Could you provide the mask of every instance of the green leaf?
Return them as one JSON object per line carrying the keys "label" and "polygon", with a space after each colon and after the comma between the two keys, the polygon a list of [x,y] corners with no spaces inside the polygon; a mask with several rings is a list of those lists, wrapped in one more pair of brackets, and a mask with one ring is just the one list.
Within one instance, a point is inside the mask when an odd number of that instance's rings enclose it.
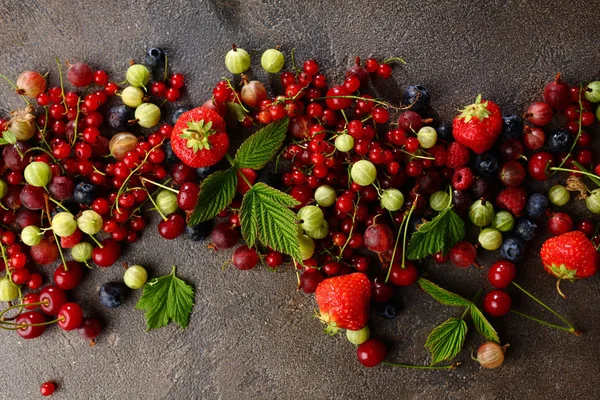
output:
{"label": "green leaf", "polygon": [[182,328],[186,328],[189,323],[189,319],[194,303],[194,291],[193,287],[175,275],[176,269],[174,265],[170,274],[152,280],[144,285],[142,295],[136,305],[136,309],[142,310],[146,311],[145,315],[147,331],[165,326],[172,320]]}
{"label": "green leaf", "polygon": [[428,280],[423,278],[419,278],[418,282],[420,286],[423,290],[437,301],[445,305],[452,306],[465,307],[469,307],[472,303],[464,298],[441,287]]}
{"label": "green leaf", "polygon": [[450,207],[440,213],[430,221],[420,226],[418,230],[413,234],[407,249],[407,258],[411,260],[419,260],[436,253],[440,251],[446,253],[458,242],[464,238],[465,234],[464,222]]}
{"label": "green leaf", "polygon": [[2,133],[2,137],[0,139],[0,145],[11,144],[15,144],[17,143],[17,139],[15,134],[11,131],[7,130]]}
{"label": "green leaf", "polygon": [[301,260],[301,255],[297,233],[297,215],[289,208],[300,204],[291,196],[286,194],[263,183],[259,182],[254,185],[245,195],[239,212],[242,234],[249,247],[253,246],[257,240],[276,251],[290,255],[297,260]]}
{"label": "green leaf", "polygon": [[189,225],[193,226],[213,218],[230,204],[235,196],[238,177],[234,168],[231,168],[225,171],[217,171],[206,178],[202,183],[200,187],[200,192],[196,206],[189,220]]}
{"label": "green leaf", "polygon": [[431,365],[434,365],[443,361],[454,358],[462,349],[468,329],[465,321],[459,318],[450,318],[434,329],[428,337],[425,346],[432,353],[432,360]]}
{"label": "green leaf", "polygon": [[[575,165],[579,170],[589,173],[591,172],[588,170],[583,166],[579,163],[575,161],[571,161],[573,165]],[[597,185],[600,187],[600,180],[594,177],[589,175],[584,175],[591,180]]]}
{"label": "green leaf", "polygon": [[262,169],[277,153],[279,149],[285,140],[289,122],[289,118],[285,118],[269,124],[255,133],[245,140],[236,153],[235,160],[236,165],[240,168]]}
{"label": "green leaf", "polygon": [[469,307],[470,314],[476,329],[482,336],[488,340],[500,343],[499,337],[496,331],[476,305],[472,303]]}

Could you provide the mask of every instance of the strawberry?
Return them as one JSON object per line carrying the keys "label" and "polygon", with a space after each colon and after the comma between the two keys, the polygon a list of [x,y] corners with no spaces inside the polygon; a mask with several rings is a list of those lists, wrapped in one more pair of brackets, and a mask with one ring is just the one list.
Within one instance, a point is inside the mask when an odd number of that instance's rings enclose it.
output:
{"label": "strawberry", "polygon": [[566,297],[560,289],[560,281],[565,280],[572,281],[576,279],[589,277],[595,274],[598,268],[598,256],[594,245],[588,237],[582,232],[577,230],[566,233],[550,238],[544,242],[540,251],[541,258],[546,271],[558,278],[557,285],[557,290],[562,297]]}
{"label": "strawberry", "polygon": [[496,203],[499,208],[506,210],[512,213],[513,215],[518,217],[522,215],[527,203],[527,194],[524,188],[520,187],[509,187],[504,189],[500,192],[496,198]]}
{"label": "strawberry", "polygon": [[324,331],[329,334],[335,334],[341,329],[358,330],[362,329],[367,323],[369,312],[369,306],[371,295],[371,285],[369,280],[365,274],[361,273],[354,273],[325,279],[316,287],[316,299],[320,312],[320,320],[329,326]]}
{"label": "strawberry", "polygon": [[475,103],[468,106],[461,110],[461,114],[454,119],[453,124],[453,135],[456,141],[469,148],[476,153],[482,153],[490,149],[502,131],[503,127],[503,121],[500,109],[496,104],[490,101],[483,102],[480,94]]}
{"label": "strawberry", "polygon": [[219,114],[212,110],[204,107],[200,107],[191,110],[181,115],[174,127],[171,136],[171,144],[173,151],[181,160],[185,164],[191,167],[195,168],[212,166],[222,159],[227,152],[229,144],[229,139],[225,129],[225,123],[223,119]]}

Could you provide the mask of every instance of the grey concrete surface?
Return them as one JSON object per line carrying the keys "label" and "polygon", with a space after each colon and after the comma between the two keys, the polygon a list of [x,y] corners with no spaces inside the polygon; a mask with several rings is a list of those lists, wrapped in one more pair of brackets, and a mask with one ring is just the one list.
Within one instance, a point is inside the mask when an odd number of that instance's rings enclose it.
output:
{"label": "grey concrete surface", "polygon": [[[33,399],[39,397],[39,384],[52,378],[61,386],[54,399],[418,399],[600,399],[600,297],[598,277],[564,287],[570,297],[564,301],[554,293],[554,280],[543,271],[536,253],[543,238],[529,248],[527,261],[520,263],[518,280],[572,320],[586,333],[578,338],[511,316],[495,322],[503,340],[512,344],[505,365],[497,371],[482,370],[469,357],[469,348],[482,342],[480,336],[469,334],[466,348],[458,358],[464,365],[452,372],[413,371],[386,367],[366,369],[357,364],[354,348],[341,336],[333,339],[322,334],[319,322],[311,317],[315,305],[312,298],[295,292],[295,275],[286,269],[276,274],[261,269],[250,272],[220,269],[231,253],[208,251],[205,243],[193,243],[183,238],[168,243],[159,238],[154,225],[123,257],[125,261],[146,265],[152,273],[164,274],[176,263],[179,273],[197,288],[196,303],[189,328],[183,331],[173,326],[146,334],[142,313],[133,309],[140,292],[132,293],[122,308],[104,311],[94,295],[102,283],[122,277],[121,267],[90,271],[75,297],[107,324],[96,346],[91,348],[77,335],[52,328],[38,340],[26,341],[8,332],[0,332],[0,399]],[[376,82],[376,87],[398,101],[401,87],[410,83],[423,83],[433,92],[433,105],[444,119],[450,119],[458,108],[482,93],[498,102],[505,113],[521,113],[525,104],[540,97],[543,84],[559,70],[570,83],[599,78],[599,32],[596,22],[599,1],[448,1],[290,2],[270,0],[226,1],[99,1],[85,2],[0,0],[0,72],[13,77],[24,69],[48,70],[56,83],[54,59],[84,61],[123,77],[129,58],[140,59],[148,47],[168,48],[173,67],[189,79],[183,104],[198,105],[207,98],[216,80],[225,73],[223,58],[232,41],[256,54],[279,43],[287,51],[296,46],[299,60],[315,57],[336,82],[356,56],[404,56],[409,65],[395,68],[394,82]],[[400,292],[404,308],[395,321],[372,320],[373,332],[390,343],[390,361],[424,364],[429,360],[423,345],[429,331],[453,313],[413,287]],[[487,283],[484,272],[479,270],[427,265],[426,269],[437,281],[468,296]],[[551,318],[523,296],[515,293],[516,307],[530,313]],[[0,109],[3,113],[19,103],[1,81]]]}

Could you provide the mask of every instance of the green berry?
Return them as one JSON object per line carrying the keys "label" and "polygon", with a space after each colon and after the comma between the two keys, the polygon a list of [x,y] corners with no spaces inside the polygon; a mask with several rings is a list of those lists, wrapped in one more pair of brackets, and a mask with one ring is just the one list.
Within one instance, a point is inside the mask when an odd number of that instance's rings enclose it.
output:
{"label": "green berry", "polygon": [[315,240],[325,239],[324,238],[328,236],[329,230],[329,226],[328,221],[324,220],[321,225],[320,227],[315,230],[309,231],[305,231],[306,235]]}
{"label": "green berry", "polygon": [[437,139],[437,131],[433,127],[427,126],[423,126],[417,133],[417,138],[419,142],[421,148],[425,149],[429,149],[435,146]]}
{"label": "green berry", "polygon": [[306,231],[312,231],[318,229],[322,224],[324,220],[324,215],[322,210],[317,206],[308,205],[301,208],[298,213],[298,218],[300,221],[300,226]]}
{"label": "green berry", "polygon": [[392,188],[384,191],[382,194],[380,202],[381,206],[386,209],[393,212],[399,210],[403,206],[404,202],[404,197],[401,191]]}
{"label": "green berry", "polygon": [[283,67],[285,62],[285,58],[282,52],[276,49],[268,49],[262,54],[261,59],[261,65],[264,70],[269,73],[276,73],[280,72]]}
{"label": "green berry", "polygon": [[72,235],[77,229],[77,224],[72,214],[68,212],[61,212],[52,217],[51,227],[55,234],[60,237],[66,237]]}
{"label": "green berry", "polygon": [[149,81],[151,76],[150,72],[146,66],[139,64],[134,64],[127,69],[126,75],[126,79],[130,85],[137,87],[141,87],[145,88]]}
{"label": "green berry", "polygon": [[152,103],[143,103],[137,107],[135,111],[135,119],[139,125],[145,128],[149,128],[153,127],[159,123],[161,116],[161,112],[159,107]]}
{"label": "green berry", "polygon": [[586,197],[585,202],[588,209],[592,212],[596,214],[600,214],[600,188],[599,188],[592,190],[590,194]]}
{"label": "green berry", "polygon": [[451,202],[451,198],[448,192],[443,191],[439,191],[432,194],[429,199],[429,203],[432,209],[436,211],[440,212],[444,210],[449,207]]}
{"label": "green berry", "polygon": [[478,239],[479,243],[480,243],[482,248],[486,249],[491,251],[496,250],[502,245],[503,239],[502,235],[500,231],[494,228],[486,228],[480,232]]}
{"label": "green berry", "polygon": [[24,171],[24,177],[27,183],[33,186],[38,187],[45,187],[49,183],[52,178],[52,172],[50,166],[44,162],[38,162],[33,162],[27,165]]}
{"label": "green berry", "polygon": [[514,228],[515,222],[514,218],[510,212],[506,211],[500,211],[495,214],[492,220],[492,227],[502,232],[509,232]]}
{"label": "green berry", "polygon": [[375,165],[371,162],[367,160],[359,160],[352,165],[351,170],[351,176],[354,182],[361,186],[367,186],[372,184],[376,180],[377,176],[377,171]]}
{"label": "green berry", "polygon": [[39,227],[32,225],[24,227],[21,233],[21,239],[24,244],[31,247],[36,245],[40,243],[43,237],[43,233],[41,231]]}
{"label": "green berry", "polygon": [[348,152],[353,149],[354,145],[354,138],[348,134],[344,133],[336,137],[335,142],[335,146],[338,151],[343,152]]}
{"label": "green berry", "polygon": [[121,95],[121,99],[124,104],[129,107],[136,108],[143,103],[144,96],[144,92],[140,88],[133,86],[128,86],[122,91]]}
{"label": "green berry", "polygon": [[324,207],[328,207],[332,206],[335,202],[337,197],[335,190],[331,186],[327,185],[320,185],[316,190],[314,196],[315,200],[320,206]]}
{"label": "green berry", "polygon": [[165,215],[169,215],[175,212],[178,208],[177,195],[169,190],[163,189],[157,195],[155,201],[158,209]]}
{"label": "green berry", "polygon": [[102,228],[103,224],[103,218],[96,212],[92,210],[84,210],[81,214],[77,220],[77,224],[80,230],[86,234],[93,235],[100,232]]}
{"label": "green berry", "polygon": [[80,242],[74,246],[71,250],[71,255],[74,260],[78,262],[87,262],[92,256],[93,249],[93,245],[87,242]]}
{"label": "green berry", "polygon": [[487,225],[491,223],[493,219],[494,215],[494,208],[491,202],[483,200],[477,200],[469,207],[469,217],[471,221],[475,226],[482,227]]}
{"label": "green berry", "polygon": [[0,301],[4,302],[8,302],[17,299],[19,295],[19,291],[18,286],[13,283],[6,274],[4,277],[0,278]]}
{"label": "green berry", "polygon": [[548,193],[548,197],[551,203],[557,206],[562,206],[566,204],[570,201],[570,193],[565,186],[559,185],[555,185],[550,188]]}
{"label": "green berry", "polygon": [[349,342],[353,343],[351,344],[359,345],[365,342],[369,339],[370,334],[370,330],[368,326],[364,326],[362,329],[358,330],[346,330],[346,336]]}
{"label": "green berry", "polygon": [[138,265],[134,265],[127,268],[124,274],[124,282],[129,288],[134,289],[139,289],[143,287],[147,280],[147,272],[144,267]]}
{"label": "green berry", "polygon": [[300,235],[298,238],[299,242],[302,260],[307,260],[305,259],[311,258],[314,253],[315,248],[315,244],[313,240],[309,236],[305,235]]}
{"label": "green berry", "polygon": [[232,49],[226,54],[225,61],[225,65],[228,70],[233,74],[240,74],[248,70],[250,66],[251,61],[250,56],[244,49],[238,48],[234,45]]}

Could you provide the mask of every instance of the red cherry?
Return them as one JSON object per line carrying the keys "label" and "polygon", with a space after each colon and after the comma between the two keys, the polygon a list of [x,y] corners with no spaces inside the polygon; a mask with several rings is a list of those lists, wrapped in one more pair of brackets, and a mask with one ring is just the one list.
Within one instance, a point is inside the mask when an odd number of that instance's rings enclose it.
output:
{"label": "red cherry", "polygon": [[500,290],[493,290],[486,294],[483,300],[483,307],[486,312],[487,313],[492,316],[497,317],[505,316],[510,310],[512,302],[510,295],[504,291]]}
{"label": "red cherry", "polygon": [[53,277],[55,285],[59,288],[63,290],[70,290],[76,287],[80,282],[83,276],[83,269],[80,263],[73,261],[68,261],[65,269],[65,264],[61,264],[55,271]]}
{"label": "red cherry", "polygon": [[380,340],[376,339],[370,339],[358,346],[357,352],[357,356],[360,363],[366,367],[373,367],[381,363],[385,358],[387,354],[387,350],[384,344]]}
{"label": "red cherry", "polygon": [[183,233],[186,225],[184,217],[179,214],[175,213],[169,216],[166,220],[161,221],[158,225],[159,232],[162,237],[166,239],[171,240],[176,238]]}
{"label": "red cherry", "polygon": [[493,264],[488,272],[488,280],[492,286],[499,289],[503,289],[507,287],[511,284],[514,279],[516,275],[516,270],[515,266],[512,262],[505,260],[500,260]]}
{"label": "red cherry", "polygon": [[528,165],[528,171],[530,176],[536,180],[543,181],[547,180],[550,176],[551,171],[550,169],[554,164],[554,158],[551,153],[545,152],[538,152],[531,156]]}
{"label": "red cherry", "polygon": [[39,300],[42,304],[40,306],[41,310],[48,315],[56,315],[61,307],[67,302],[67,297],[65,292],[61,289],[55,286],[50,285],[45,287],[40,291]]}
{"label": "red cherry", "polygon": [[31,339],[36,338],[43,334],[47,326],[45,325],[32,326],[35,324],[41,324],[47,322],[43,314],[39,312],[35,311],[28,311],[30,312],[21,313],[17,318],[15,322],[18,324],[25,324],[17,330],[18,335],[25,339]]}
{"label": "red cherry", "polygon": [[97,247],[93,249],[92,255],[92,259],[94,263],[101,267],[109,267],[115,263],[121,254],[121,247],[118,242],[112,239],[106,239],[101,242],[102,247]]}
{"label": "red cherry", "polygon": [[409,261],[405,263],[405,268],[402,268],[400,263],[393,263],[391,267],[392,269],[390,275],[390,281],[393,285],[400,286],[409,286],[413,284],[417,281],[418,277],[418,270],[414,263]]}
{"label": "red cherry", "polygon": [[62,329],[66,331],[77,329],[80,327],[83,321],[83,312],[80,306],[75,303],[71,302],[69,303],[65,303],[60,309],[57,316],[58,320],[58,326]]}
{"label": "red cherry", "polygon": [[46,397],[51,395],[55,392],[56,388],[56,384],[54,382],[48,381],[50,382],[45,382],[41,385],[40,390],[41,395]]}

